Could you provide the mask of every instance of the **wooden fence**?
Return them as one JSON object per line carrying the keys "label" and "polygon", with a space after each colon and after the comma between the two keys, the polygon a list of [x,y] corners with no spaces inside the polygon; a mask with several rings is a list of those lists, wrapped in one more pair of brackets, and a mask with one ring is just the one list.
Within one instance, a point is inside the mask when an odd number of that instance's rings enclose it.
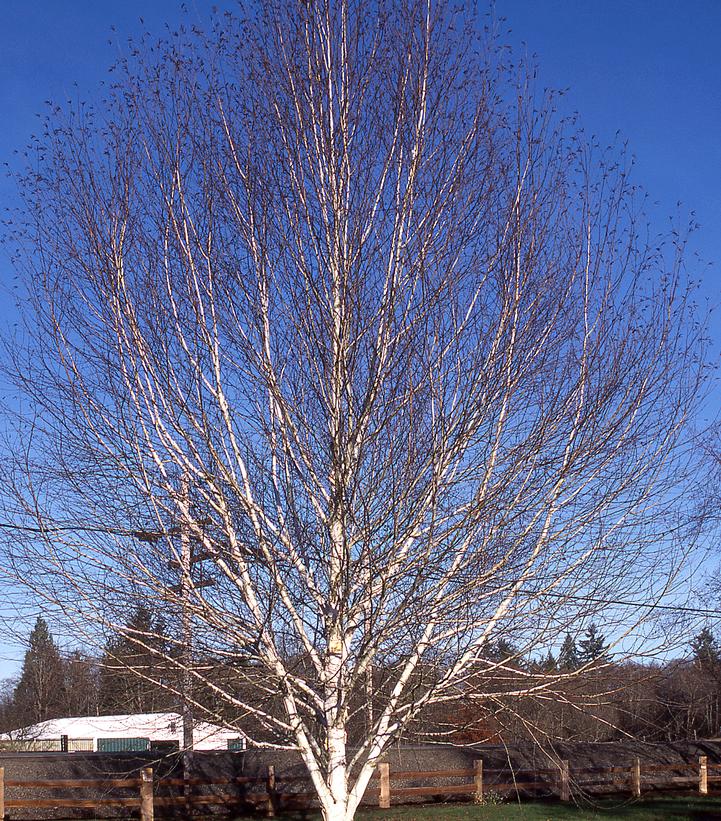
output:
{"label": "wooden fence", "polygon": [[[425,797],[471,796],[474,801],[482,802],[489,792],[504,796],[531,795],[540,791],[547,795],[557,795],[561,801],[569,801],[575,791],[600,789],[616,793],[628,791],[632,797],[639,798],[646,786],[656,789],[694,789],[705,796],[712,782],[721,782],[721,763],[709,763],[706,756],[701,756],[696,763],[655,764],[643,763],[637,758],[628,766],[572,768],[567,760],[556,767],[529,770],[485,769],[481,759],[474,760],[472,768],[464,769],[404,771],[391,769],[388,763],[380,763],[364,800],[381,808],[390,808],[392,802]],[[154,821],[155,809],[221,805],[236,810],[241,802],[265,809],[266,817],[273,817],[281,810],[309,808],[313,800],[313,793],[292,790],[296,786],[309,784],[309,777],[276,775],[273,765],[263,775],[216,778],[168,778],[154,779],[153,768],[143,768],[137,778],[5,780],[4,768],[0,767],[0,820],[8,810],[33,808],[64,809],[88,808],[96,810],[124,808],[137,810],[142,821]],[[68,797],[7,797],[7,789],[58,791],[76,793]],[[78,797],[77,792],[90,790],[126,794],[100,797]],[[181,788],[180,795],[158,795],[158,791]],[[423,785],[403,786],[397,782],[426,781]],[[211,793],[192,793],[197,788],[213,788]],[[427,784],[431,781],[446,780],[454,783]]]}
{"label": "wooden fence", "polygon": [[[721,763],[710,763],[706,756],[700,756],[697,763],[643,764],[638,757],[628,766],[572,768],[567,760],[561,761],[558,767],[528,770],[484,769],[482,760],[475,760],[473,769],[438,771],[391,771],[388,763],[379,763],[377,775],[380,781],[378,807],[389,808],[393,798],[402,799],[418,797],[471,794],[476,802],[482,802],[488,790],[503,796],[543,792],[557,795],[561,801],[569,801],[574,791],[599,789],[615,793],[627,791],[635,798],[640,798],[644,786],[656,789],[697,789],[700,794],[707,795],[710,782],[721,782]],[[472,779],[463,783],[402,787],[392,787],[392,781],[407,781],[439,778],[450,779]],[[511,780],[499,781],[510,776]]]}

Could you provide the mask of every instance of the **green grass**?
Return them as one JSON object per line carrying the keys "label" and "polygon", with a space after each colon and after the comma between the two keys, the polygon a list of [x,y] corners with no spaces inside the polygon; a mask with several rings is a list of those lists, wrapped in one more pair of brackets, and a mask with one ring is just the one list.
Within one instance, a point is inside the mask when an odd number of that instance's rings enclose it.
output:
{"label": "green grass", "polygon": [[[606,801],[595,803],[584,808],[556,803],[542,803],[506,804],[491,806],[457,805],[437,805],[393,808],[389,810],[363,810],[356,815],[357,821],[654,821],[661,819],[672,821],[721,821],[721,798],[681,797],[671,797],[636,802]],[[313,815],[308,821],[318,821],[320,815]]]}

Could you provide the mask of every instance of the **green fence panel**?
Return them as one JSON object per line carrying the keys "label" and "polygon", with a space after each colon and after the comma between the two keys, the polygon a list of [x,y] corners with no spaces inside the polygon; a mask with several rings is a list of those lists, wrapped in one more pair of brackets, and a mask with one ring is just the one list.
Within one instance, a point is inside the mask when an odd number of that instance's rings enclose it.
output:
{"label": "green fence panel", "polygon": [[97,748],[98,752],[144,752],[149,750],[150,744],[148,738],[132,737],[126,738],[97,738]]}

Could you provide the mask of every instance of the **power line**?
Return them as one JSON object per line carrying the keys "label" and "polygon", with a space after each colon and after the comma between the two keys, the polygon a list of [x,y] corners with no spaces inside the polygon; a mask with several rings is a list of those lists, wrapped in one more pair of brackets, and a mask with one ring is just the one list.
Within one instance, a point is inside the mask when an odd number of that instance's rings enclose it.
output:
{"label": "power line", "polygon": [[[632,602],[620,599],[611,599],[547,591],[541,592],[537,591],[523,590],[523,592],[540,597],[550,597],[580,601],[597,604],[622,606],[653,610],[658,610],[704,616],[716,619],[721,619],[721,611],[708,608],[697,608],[680,605],[672,605],[653,602]],[[75,525],[44,527],[22,525],[0,522],[0,529],[14,530],[41,534],[74,531],[99,533],[136,538],[142,541],[154,541],[165,536],[174,535],[179,531],[172,530],[167,532],[157,531],[133,531],[103,527]]]}
{"label": "power line", "polygon": [[563,593],[529,591],[525,590],[524,592],[539,596],[547,596],[565,599],[570,599],[592,603],[611,605],[616,605],[653,610],[660,610],[686,613],[696,615],[704,615],[714,618],[721,619],[721,611],[707,608],[697,608],[680,605],[673,605],[649,602],[631,602],[620,599],[609,599]]}

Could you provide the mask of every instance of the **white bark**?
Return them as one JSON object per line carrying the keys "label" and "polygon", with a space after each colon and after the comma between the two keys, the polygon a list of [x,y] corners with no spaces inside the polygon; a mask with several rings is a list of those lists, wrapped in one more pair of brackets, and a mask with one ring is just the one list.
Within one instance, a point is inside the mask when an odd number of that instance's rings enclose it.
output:
{"label": "white bark", "polygon": [[[604,599],[652,601],[674,578],[668,532],[684,539],[678,495],[688,467],[684,433],[701,378],[679,259],[660,261],[639,241],[626,171],[598,162],[556,126],[549,102],[538,101],[524,73],[507,72],[492,41],[479,57],[468,22],[421,2],[381,4],[375,21],[359,5],[320,3],[254,9],[243,26],[223,25],[223,37],[165,46],[162,68],[132,68],[109,107],[103,154],[81,125],[50,129],[43,173],[28,179],[29,348],[16,375],[30,402],[34,438],[4,476],[15,521],[32,529],[14,533],[5,566],[21,577],[30,565],[44,568],[25,582],[93,638],[93,624],[121,624],[129,601],[137,598],[191,616],[197,663],[188,669],[173,652],[166,659],[192,681],[194,715],[227,722],[254,717],[254,742],[300,750],[327,819],[351,819],[381,755],[425,709],[442,709],[480,677],[485,705],[504,697],[511,658],[491,659],[488,643],[507,637],[522,655],[555,646],[559,635],[603,609]],[[177,532],[191,538],[214,585],[184,579],[180,598],[168,561],[181,562]],[[514,695],[552,694],[566,674],[523,674]],[[604,618],[627,646],[640,612],[615,605]],[[183,476],[191,483],[191,503],[177,492]]]}

